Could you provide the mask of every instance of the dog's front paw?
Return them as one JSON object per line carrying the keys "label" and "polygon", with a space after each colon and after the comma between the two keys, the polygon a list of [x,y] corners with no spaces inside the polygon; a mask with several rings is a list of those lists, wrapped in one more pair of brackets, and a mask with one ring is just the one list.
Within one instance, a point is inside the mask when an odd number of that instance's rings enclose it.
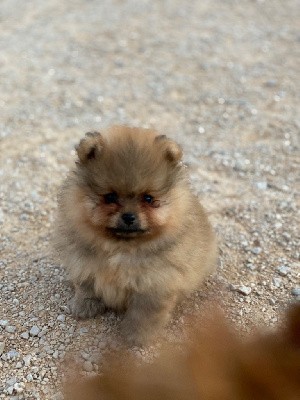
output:
{"label": "dog's front paw", "polygon": [[132,346],[142,347],[148,344],[153,338],[153,332],[145,326],[138,324],[134,323],[130,319],[125,317],[121,323],[121,334],[125,341],[126,341],[127,345]]}
{"label": "dog's front paw", "polygon": [[74,297],[69,303],[71,312],[74,317],[79,319],[83,319],[92,318],[99,314],[104,312],[105,308],[105,306],[102,300],[97,298],[87,298],[75,296]]}

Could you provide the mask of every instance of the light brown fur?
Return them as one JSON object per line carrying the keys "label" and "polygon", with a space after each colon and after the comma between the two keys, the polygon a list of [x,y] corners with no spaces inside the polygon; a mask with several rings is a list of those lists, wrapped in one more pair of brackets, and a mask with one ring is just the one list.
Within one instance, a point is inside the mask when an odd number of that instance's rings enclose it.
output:
{"label": "light brown fur", "polygon": [[[205,277],[213,268],[216,258],[216,240],[204,210],[190,190],[185,169],[181,162],[182,152],[180,147],[174,142],[152,130],[117,126],[101,134],[97,133],[87,134],[77,147],[79,160],[75,170],[71,172],[62,189],[60,197],[56,245],[76,290],[72,308],[74,315],[78,317],[90,317],[103,309],[103,305],[118,310],[126,311],[123,323],[123,332],[130,343],[143,344],[168,320],[170,313],[182,295],[197,289]],[[122,219],[124,213],[134,213],[136,231],[129,229]],[[118,197],[116,201],[108,202],[106,196],[109,192]],[[151,195],[150,205],[145,199],[145,195]]]}

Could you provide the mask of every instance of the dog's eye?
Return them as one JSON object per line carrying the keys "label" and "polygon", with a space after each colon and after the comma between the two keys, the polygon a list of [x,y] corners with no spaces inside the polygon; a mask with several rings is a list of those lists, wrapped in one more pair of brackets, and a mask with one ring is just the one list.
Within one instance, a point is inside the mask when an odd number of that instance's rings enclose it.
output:
{"label": "dog's eye", "polygon": [[119,202],[118,201],[118,196],[116,192],[110,192],[112,193],[108,193],[103,196],[104,198],[105,203],[107,204],[111,204]]}
{"label": "dog's eye", "polygon": [[153,196],[152,196],[148,194],[144,194],[143,197],[143,201],[149,204],[150,204],[152,203],[154,199]]}

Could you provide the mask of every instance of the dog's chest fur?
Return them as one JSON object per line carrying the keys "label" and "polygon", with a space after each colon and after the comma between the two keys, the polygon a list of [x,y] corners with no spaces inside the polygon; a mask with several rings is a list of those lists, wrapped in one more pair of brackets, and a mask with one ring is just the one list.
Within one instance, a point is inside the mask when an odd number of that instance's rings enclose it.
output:
{"label": "dog's chest fur", "polygon": [[93,271],[94,285],[94,290],[97,297],[101,297],[107,306],[117,309],[126,309],[130,300],[131,295],[135,292],[142,292],[144,287],[148,287],[152,280],[155,278],[153,268],[153,264],[150,259],[140,257],[135,254],[119,253],[102,260],[100,265],[94,265]]}

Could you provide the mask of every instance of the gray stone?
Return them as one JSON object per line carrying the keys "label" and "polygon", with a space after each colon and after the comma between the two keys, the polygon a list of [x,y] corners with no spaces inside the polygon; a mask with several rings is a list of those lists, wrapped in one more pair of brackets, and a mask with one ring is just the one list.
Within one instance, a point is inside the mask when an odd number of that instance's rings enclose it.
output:
{"label": "gray stone", "polygon": [[291,292],[293,296],[300,296],[300,287],[297,287],[293,288]]}
{"label": "gray stone", "polygon": [[8,320],[0,320],[0,326],[4,328],[8,325]]}
{"label": "gray stone", "polygon": [[281,278],[274,277],[273,279],[273,283],[275,287],[279,288],[281,286],[282,280]]}
{"label": "gray stone", "polygon": [[26,340],[29,339],[29,334],[26,330],[26,332],[21,333],[20,337]]}
{"label": "gray stone", "polygon": [[254,271],[256,268],[256,266],[251,263],[248,263],[247,262],[246,267],[252,271]]}
{"label": "gray stone", "polygon": [[57,350],[54,351],[52,357],[53,355],[53,358],[57,359],[59,354]]}
{"label": "gray stone", "polygon": [[283,266],[278,267],[277,270],[278,274],[282,276],[286,276],[290,271],[291,270],[287,267],[283,265]]}
{"label": "gray stone", "polygon": [[30,382],[33,380],[33,377],[31,373],[30,373],[26,375],[26,379],[29,383]]}
{"label": "gray stone", "polygon": [[256,255],[260,254],[262,251],[261,247],[255,247],[251,249],[251,252]]}
{"label": "gray stone", "polygon": [[258,188],[260,190],[265,190],[269,187],[268,186],[267,182],[263,181],[259,182],[256,182],[255,184],[256,188]]}
{"label": "gray stone", "polygon": [[23,359],[25,367],[31,366],[30,365],[32,356],[29,354],[25,356],[24,355]]}
{"label": "gray stone", "polygon": [[6,385],[8,386],[12,386],[17,382],[17,378],[14,376],[10,378],[6,381]]}
{"label": "gray stone", "polygon": [[16,384],[15,382],[14,389],[17,393],[22,393],[24,390],[24,385],[21,381],[20,384],[18,381]]}
{"label": "gray stone", "polygon": [[60,314],[59,316],[58,314],[57,320],[61,322],[65,322],[65,315],[64,314]]}
{"label": "gray stone", "polygon": [[92,372],[93,370],[93,364],[89,361],[85,361],[83,365],[83,367],[84,371],[88,372]]}
{"label": "gray stone", "polygon": [[252,290],[251,287],[249,287],[242,285],[243,286],[239,286],[236,290],[240,293],[246,296],[250,294]]}
{"label": "gray stone", "polygon": [[12,395],[14,391],[14,387],[13,386],[9,386],[6,390],[9,395]]}
{"label": "gray stone", "polygon": [[250,294],[252,290],[251,287],[250,287],[243,285],[240,286],[236,285],[230,284],[230,290],[238,292],[246,296]]}
{"label": "gray stone", "polygon": [[11,333],[15,333],[16,329],[16,327],[11,325],[9,325],[5,327],[6,332]]}
{"label": "gray stone", "polygon": [[7,355],[8,359],[13,359],[18,357],[19,356],[19,352],[14,349],[10,350],[8,353],[7,351]]}
{"label": "gray stone", "polygon": [[40,332],[40,328],[38,326],[34,325],[34,327],[33,325],[29,332],[30,336],[38,336],[39,332]]}
{"label": "gray stone", "polygon": [[81,355],[83,359],[87,361],[90,360],[90,355],[89,354],[85,352],[81,352]]}

